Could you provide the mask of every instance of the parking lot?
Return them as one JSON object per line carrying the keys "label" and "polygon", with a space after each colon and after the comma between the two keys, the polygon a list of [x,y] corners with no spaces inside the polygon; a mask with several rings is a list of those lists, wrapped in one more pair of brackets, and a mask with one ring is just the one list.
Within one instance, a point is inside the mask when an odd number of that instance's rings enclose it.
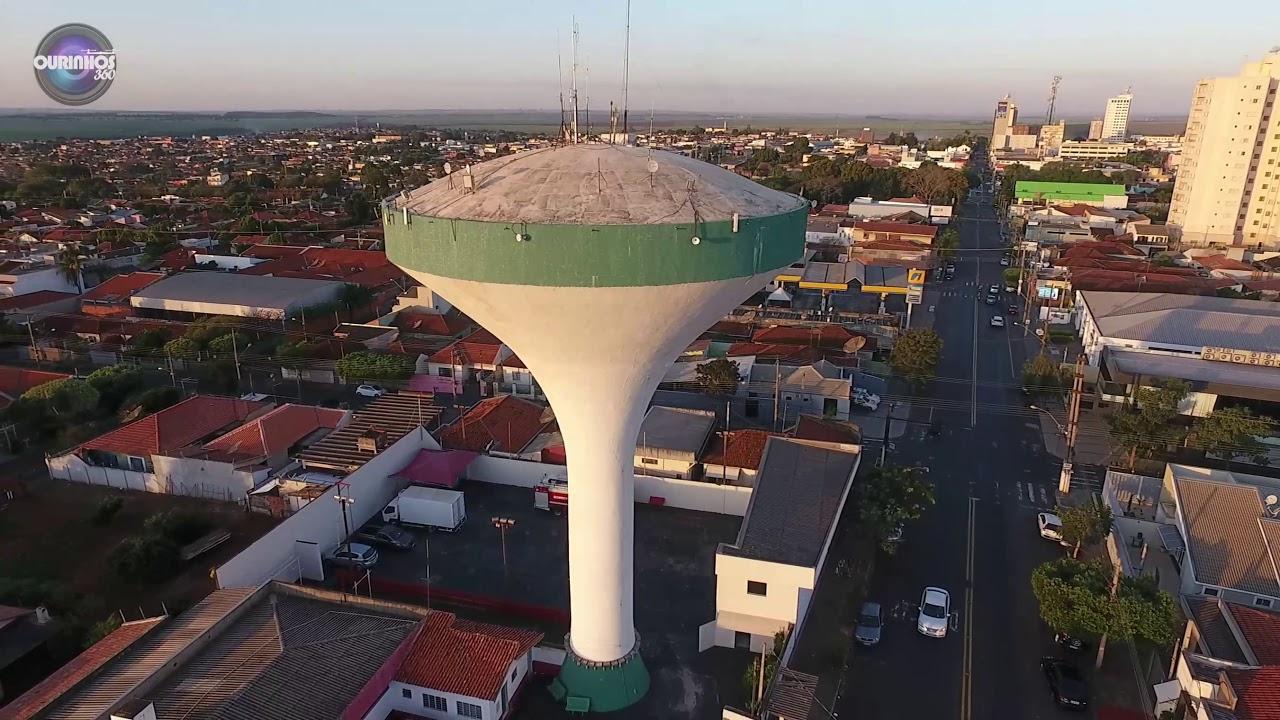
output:
{"label": "parking lot", "polygon": [[[456,533],[415,530],[419,546],[410,552],[384,551],[374,575],[402,582],[423,582],[429,554],[431,586],[500,598],[520,603],[569,611],[567,518],[533,508],[532,489],[477,482],[463,482],[468,520]],[[641,633],[678,631],[696,634],[696,627],[714,617],[714,554],[717,543],[734,541],[741,520],[736,517],[663,507],[637,506],[635,522],[635,586],[636,626]],[[494,526],[494,517],[515,521],[505,532],[505,563],[503,532]]]}

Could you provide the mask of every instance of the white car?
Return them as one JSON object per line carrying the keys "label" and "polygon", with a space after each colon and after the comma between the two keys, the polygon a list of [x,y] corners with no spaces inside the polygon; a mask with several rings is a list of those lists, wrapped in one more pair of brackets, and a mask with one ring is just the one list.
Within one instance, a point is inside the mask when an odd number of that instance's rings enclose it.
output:
{"label": "white car", "polygon": [[1005,326],[1004,317],[997,315],[991,317],[990,324],[991,328],[1004,328]]}
{"label": "white car", "polygon": [[375,398],[385,395],[387,391],[383,388],[377,385],[369,384],[363,384],[358,386],[355,392],[358,395],[366,397]]}
{"label": "white car", "polygon": [[946,636],[949,624],[950,612],[950,597],[948,592],[942,588],[930,586],[925,588],[922,594],[917,623],[917,628],[920,633],[927,636],[941,638]]}
{"label": "white car", "polygon": [[864,408],[873,412],[878,409],[881,399],[879,395],[869,392],[863,388],[854,388],[851,394],[851,399],[854,405]]}
{"label": "white car", "polygon": [[1061,531],[1062,523],[1060,517],[1052,513],[1042,512],[1037,515],[1037,520],[1040,536],[1046,539],[1061,543],[1062,539]]}

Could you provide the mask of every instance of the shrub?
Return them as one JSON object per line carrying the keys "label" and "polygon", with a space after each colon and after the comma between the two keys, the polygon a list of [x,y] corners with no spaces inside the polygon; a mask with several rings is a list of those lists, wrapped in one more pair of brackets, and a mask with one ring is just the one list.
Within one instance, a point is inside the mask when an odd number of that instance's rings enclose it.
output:
{"label": "shrub", "polygon": [[121,615],[117,614],[113,614],[102,620],[93,624],[88,631],[82,647],[87,649],[113,632],[122,625]]}
{"label": "shrub", "polygon": [[122,497],[118,496],[111,496],[102,499],[96,507],[91,519],[95,525],[107,525],[122,508],[124,502]]}
{"label": "shrub", "polygon": [[212,524],[206,516],[198,512],[183,510],[169,510],[151,515],[144,523],[144,530],[146,534],[160,537],[179,545],[184,545],[193,541],[204,535],[212,528]]}
{"label": "shrub", "polygon": [[163,350],[166,356],[177,358],[193,358],[198,355],[200,348],[199,344],[193,340],[185,337],[181,337],[164,343]]}
{"label": "shrub", "polygon": [[116,549],[111,556],[110,561],[114,570],[121,576],[130,581],[150,583],[158,582],[168,579],[178,570],[180,563],[178,546],[167,538],[153,534],[127,538]]}
{"label": "shrub", "polygon": [[174,387],[164,386],[149,389],[134,397],[131,401],[125,403],[121,406],[126,409],[141,407],[143,414],[150,414],[166,408],[180,401],[180,394]]}
{"label": "shrub", "polygon": [[127,398],[145,385],[145,375],[140,367],[129,365],[116,365],[99,369],[87,376],[86,380],[99,394],[99,406],[104,412],[115,413]]}
{"label": "shrub", "polygon": [[248,339],[243,335],[233,335],[229,333],[212,339],[207,345],[208,349],[213,352],[223,354],[231,354],[234,347],[242,350],[249,344]]}
{"label": "shrub", "polygon": [[41,579],[20,577],[0,577],[0,604],[24,607],[34,607],[42,604],[55,613],[65,613],[71,611],[76,601],[76,595],[66,586],[59,582]]}
{"label": "shrub", "polygon": [[360,351],[349,354],[337,362],[337,370],[347,381],[378,380],[398,380],[407,378],[414,373],[415,363],[408,355],[365,351]]}
{"label": "shrub", "polygon": [[85,381],[75,378],[66,378],[45,383],[29,390],[21,396],[23,400],[43,401],[53,413],[60,415],[75,415],[85,413],[98,407],[99,397],[98,391]]}

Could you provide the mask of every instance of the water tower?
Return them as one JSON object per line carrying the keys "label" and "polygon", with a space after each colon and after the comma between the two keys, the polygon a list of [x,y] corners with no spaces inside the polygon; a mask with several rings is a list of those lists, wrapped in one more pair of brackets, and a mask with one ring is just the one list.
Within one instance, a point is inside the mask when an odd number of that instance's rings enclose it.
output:
{"label": "water tower", "polygon": [[521,153],[484,162],[389,200],[383,210],[389,259],[507,343],[534,374],[554,410],[566,447],[570,493],[568,526],[571,628],[560,678],[570,695],[590,698],[592,710],[609,711],[628,706],[644,696],[649,683],[633,622],[633,456],[639,425],[654,390],[674,359],[703,331],[803,254],[808,204],[799,197],[771,190],[726,170],[676,154],[617,145],[575,144]]}

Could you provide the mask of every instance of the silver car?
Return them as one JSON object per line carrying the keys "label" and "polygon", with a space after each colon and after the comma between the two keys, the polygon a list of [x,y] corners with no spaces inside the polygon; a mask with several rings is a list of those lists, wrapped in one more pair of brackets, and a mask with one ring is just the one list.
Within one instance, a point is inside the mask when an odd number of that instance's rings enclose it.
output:
{"label": "silver car", "polygon": [[950,614],[950,597],[948,592],[942,588],[930,586],[925,588],[922,594],[917,624],[917,628],[920,633],[930,637],[945,637],[948,629]]}
{"label": "silver car", "polygon": [[359,543],[347,543],[337,547],[328,557],[329,561],[335,565],[346,567],[361,568],[372,568],[378,563],[379,557],[378,551],[370,545]]}
{"label": "silver car", "polygon": [[856,641],[865,646],[874,646],[880,641],[883,624],[880,604],[876,602],[864,602],[859,613],[857,626],[854,635]]}

